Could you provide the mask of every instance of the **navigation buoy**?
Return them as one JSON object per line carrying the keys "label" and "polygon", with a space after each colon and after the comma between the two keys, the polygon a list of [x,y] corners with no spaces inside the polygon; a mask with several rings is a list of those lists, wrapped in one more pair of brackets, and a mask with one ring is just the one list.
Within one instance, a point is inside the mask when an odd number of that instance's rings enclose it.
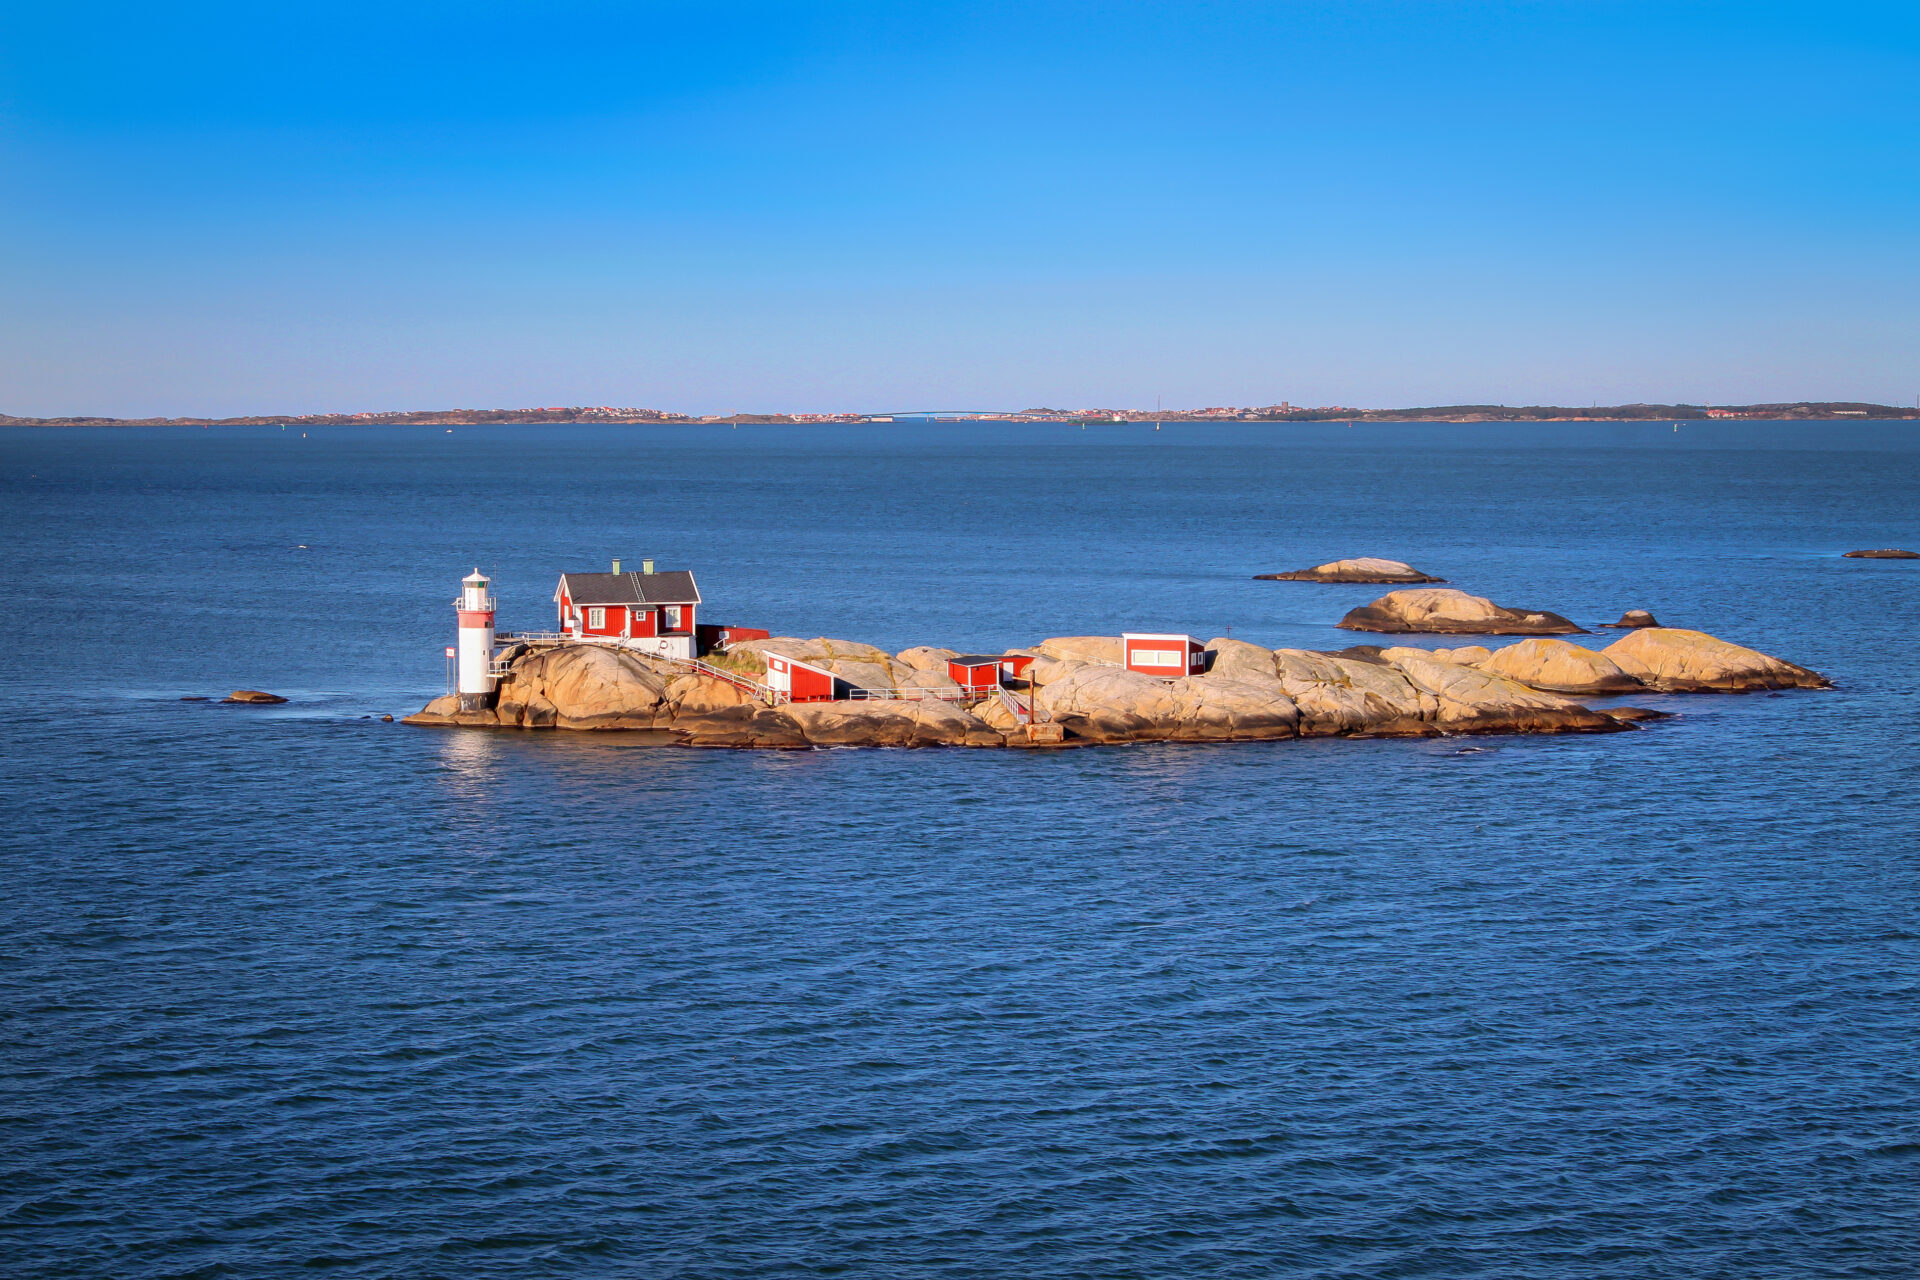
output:
{"label": "navigation buoy", "polygon": [[457,674],[457,689],[461,711],[483,711],[495,689],[490,671],[494,644],[495,599],[489,593],[489,580],[477,568],[462,581],[462,596],[454,604],[458,617]]}

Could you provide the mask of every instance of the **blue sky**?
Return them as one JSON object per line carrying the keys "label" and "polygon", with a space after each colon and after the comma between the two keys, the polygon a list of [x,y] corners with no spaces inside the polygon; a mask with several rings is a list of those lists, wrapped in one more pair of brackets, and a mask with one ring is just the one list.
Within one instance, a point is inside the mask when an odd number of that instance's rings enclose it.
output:
{"label": "blue sky", "polygon": [[0,15],[0,413],[208,414],[564,404],[641,405],[696,412],[1074,405],[1560,403],[1857,398],[1913,403],[1920,380],[1920,5],[1627,3],[740,4],[469,3],[18,6]]}

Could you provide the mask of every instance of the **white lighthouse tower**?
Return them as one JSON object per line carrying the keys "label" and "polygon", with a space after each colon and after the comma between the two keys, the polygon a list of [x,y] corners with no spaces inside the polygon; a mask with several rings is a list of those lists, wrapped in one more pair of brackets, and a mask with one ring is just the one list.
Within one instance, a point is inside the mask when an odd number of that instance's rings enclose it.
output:
{"label": "white lighthouse tower", "polygon": [[495,689],[495,682],[490,672],[494,648],[495,601],[489,591],[490,581],[477,568],[462,580],[462,596],[453,603],[458,615],[457,686],[461,711],[484,710]]}

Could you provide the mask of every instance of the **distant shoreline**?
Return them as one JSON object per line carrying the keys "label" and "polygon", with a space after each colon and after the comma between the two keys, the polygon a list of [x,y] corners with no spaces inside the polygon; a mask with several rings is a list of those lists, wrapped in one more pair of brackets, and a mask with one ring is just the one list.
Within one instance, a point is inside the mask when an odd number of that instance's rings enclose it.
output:
{"label": "distant shoreline", "polygon": [[920,424],[995,421],[1080,424],[1264,422],[1275,423],[1362,422],[1369,423],[1785,421],[1816,420],[1900,421],[1920,419],[1920,409],[1860,402],[1795,402],[1736,406],[1634,405],[1595,407],[1465,405],[1373,410],[1333,407],[1306,409],[1285,405],[1253,409],[1232,408],[1174,411],[1111,410],[927,411],[869,414],[744,414],[691,416],[646,409],[599,407],[412,411],[350,414],[267,415],[209,418],[18,417],[0,414],[0,427],[268,426],[299,427],[379,425],[456,426],[614,423],[632,425],[795,425]]}

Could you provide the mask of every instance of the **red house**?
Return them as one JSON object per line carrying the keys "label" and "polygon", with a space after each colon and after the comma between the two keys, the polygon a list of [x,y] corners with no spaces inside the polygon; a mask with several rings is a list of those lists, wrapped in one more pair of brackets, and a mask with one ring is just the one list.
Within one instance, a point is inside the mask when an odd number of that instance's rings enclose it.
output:
{"label": "red house", "polygon": [[614,559],[611,573],[562,573],[554,597],[561,631],[577,638],[589,636],[618,639],[633,647],[670,657],[689,659],[695,656],[695,614],[701,599],[690,571],[655,572],[651,560],[643,561],[641,572],[621,572],[621,561]]}
{"label": "red house", "polygon": [[777,653],[769,652],[765,654],[767,662],[766,686],[774,691],[788,694],[792,702],[809,702],[836,700],[842,697],[846,683],[829,670]]}
{"label": "red house", "polygon": [[1176,679],[1205,671],[1205,650],[1200,642],[1185,634],[1141,633],[1123,633],[1123,665],[1128,670],[1164,679]]}
{"label": "red house", "polygon": [[947,660],[948,676],[968,692],[985,695],[998,686],[1002,670],[1003,658],[999,656],[967,655],[957,655]]}

